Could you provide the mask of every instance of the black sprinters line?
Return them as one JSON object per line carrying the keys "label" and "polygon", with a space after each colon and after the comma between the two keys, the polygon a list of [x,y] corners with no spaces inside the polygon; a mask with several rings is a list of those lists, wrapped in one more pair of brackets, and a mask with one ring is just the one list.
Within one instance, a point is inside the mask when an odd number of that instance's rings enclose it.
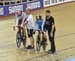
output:
{"label": "black sprinters line", "polygon": [[[46,54],[36,57],[29,59],[23,61],[29,61],[34,59],[37,58],[43,57],[48,55],[50,54]],[[57,38],[59,38],[67,36],[75,35],[75,33],[72,33],[68,34],[56,37]],[[73,47],[66,48],[62,50],[56,52],[61,52],[67,50],[75,48],[75,46],[71,46]],[[61,60],[66,58],[70,56],[73,56],[71,55],[64,57],[57,60]]]}
{"label": "black sprinters line", "polygon": [[[50,54],[45,54],[40,56],[39,56],[31,58],[31,59],[24,60],[24,61],[28,61],[38,58],[43,57],[48,55]],[[75,47],[70,47],[59,51],[57,51],[57,53],[67,50],[75,48]],[[71,56],[75,55],[75,54],[71,54],[71,55],[66,56],[62,58],[57,59],[57,60],[61,60]]]}
{"label": "black sprinters line", "polygon": [[68,36],[75,35],[75,33],[71,33],[69,34],[65,34],[60,36],[56,36],[56,38],[60,38]]}

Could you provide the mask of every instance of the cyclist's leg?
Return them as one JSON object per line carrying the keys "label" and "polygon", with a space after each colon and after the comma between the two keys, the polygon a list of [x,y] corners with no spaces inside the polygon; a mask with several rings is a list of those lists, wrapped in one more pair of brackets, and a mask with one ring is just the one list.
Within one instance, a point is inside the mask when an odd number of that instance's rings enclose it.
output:
{"label": "cyclist's leg", "polygon": [[43,31],[41,27],[42,35],[42,42],[47,43],[47,39],[46,32],[46,27],[44,24]]}
{"label": "cyclist's leg", "polygon": [[40,30],[38,30],[37,39],[37,43],[40,43],[41,38],[41,34]]}
{"label": "cyclist's leg", "polygon": [[42,33],[42,37],[43,39],[47,39],[46,33],[44,33],[46,32]]}
{"label": "cyclist's leg", "polygon": [[26,31],[24,27],[21,28],[22,34],[24,36],[26,36]]}
{"label": "cyclist's leg", "polygon": [[26,36],[24,27],[21,27],[21,32],[22,30],[21,34],[22,38],[23,46],[26,47]]}
{"label": "cyclist's leg", "polygon": [[38,35],[41,40],[41,26],[38,26]]}
{"label": "cyclist's leg", "polygon": [[26,27],[24,25],[23,29],[25,37],[26,35]]}
{"label": "cyclist's leg", "polygon": [[39,29],[38,31],[38,36],[42,37],[41,36],[41,33]]}
{"label": "cyclist's leg", "polygon": [[18,33],[21,33],[21,27],[18,27]]}
{"label": "cyclist's leg", "polygon": [[19,25],[21,25],[21,22],[23,21],[19,20],[18,24],[18,33],[21,33],[21,27]]}

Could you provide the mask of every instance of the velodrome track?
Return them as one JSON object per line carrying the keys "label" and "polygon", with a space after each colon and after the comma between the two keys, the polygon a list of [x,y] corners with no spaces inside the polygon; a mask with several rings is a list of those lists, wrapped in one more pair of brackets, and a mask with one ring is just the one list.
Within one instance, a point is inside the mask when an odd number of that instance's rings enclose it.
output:
{"label": "velodrome track", "polygon": [[[44,19],[45,17],[45,11],[48,9],[50,9],[52,13],[52,14],[55,18],[56,26],[57,30],[56,31],[56,36],[55,40],[56,40],[57,53],[53,55],[48,55],[41,50],[41,52],[39,52],[39,53],[34,50],[27,50],[22,47],[18,49],[16,46],[15,37],[16,31],[13,31],[13,26],[15,22],[15,17],[13,16],[5,17],[1,18],[0,16],[0,61],[57,61],[55,60],[62,61],[66,61],[71,58],[75,58],[75,2],[70,2],[72,3],[68,3],[56,6],[50,7],[43,9],[37,10],[33,12],[34,18],[35,21],[35,17],[37,14],[41,14],[43,17]],[[29,40],[27,40],[27,44],[29,44]],[[47,46],[47,50],[49,49],[49,45]],[[35,36],[37,35],[34,36],[36,40],[36,38]],[[49,44],[49,42],[47,43]]]}

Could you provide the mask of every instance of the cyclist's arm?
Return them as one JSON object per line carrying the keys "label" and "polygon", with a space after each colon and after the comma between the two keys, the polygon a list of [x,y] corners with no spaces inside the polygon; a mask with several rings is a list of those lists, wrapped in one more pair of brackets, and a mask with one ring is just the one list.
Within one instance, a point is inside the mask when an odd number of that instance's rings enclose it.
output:
{"label": "cyclist's arm", "polygon": [[23,16],[22,25],[23,25],[26,18],[26,14],[24,13],[23,12]]}
{"label": "cyclist's arm", "polygon": [[18,24],[19,17],[18,19],[17,15],[15,15],[16,17],[15,25],[17,26]]}
{"label": "cyclist's arm", "polygon": [[41,24],[42,32],[44,32],[44,26],[45,22],[46,21],[42,20],[42,26]]}
{"label": "cyclist's arm", "polygon": [[35,24],[35,29],[37,32],[38,28],[38,23],[36,19]]}
{"label": "cyclist's arm", "polygon": [[25,26],[30,20],[30,17],[28,17],[24,23]]}
{"label": "cyclist's arm", "polygon": [[38,25],[38,23],[36,19],[35,24],[37,27]]}

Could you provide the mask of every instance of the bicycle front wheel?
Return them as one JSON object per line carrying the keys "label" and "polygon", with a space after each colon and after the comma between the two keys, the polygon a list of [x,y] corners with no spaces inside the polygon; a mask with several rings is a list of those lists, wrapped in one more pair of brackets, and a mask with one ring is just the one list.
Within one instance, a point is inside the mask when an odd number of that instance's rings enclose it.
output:
{"label": "bicycle front wheel", "polygon": [[21,44],[21,37],[20,33],[17,32],[16,37],[16,43],[18,48],[20,48]]}

